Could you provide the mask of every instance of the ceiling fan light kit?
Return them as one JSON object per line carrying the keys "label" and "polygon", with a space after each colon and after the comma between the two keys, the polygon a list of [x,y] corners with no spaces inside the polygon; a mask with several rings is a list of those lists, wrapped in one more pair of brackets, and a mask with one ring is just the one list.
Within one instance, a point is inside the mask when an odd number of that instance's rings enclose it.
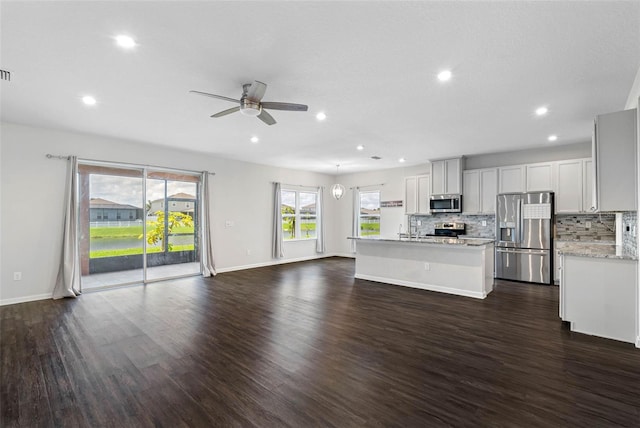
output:
{"label": "ceiling fan light kit", "polygon": [[252,84],[243,84],[243,92],[240,100],[238,100],[224,96],[193,90],[189,92],[193,93],[219,99],[239,104],[238,106],[211,115],[212,118],[219,118],[238,111],[244,115],[257,117],[268,125],[272,125],[276,123],[275,119],[264,109],[282,110],[289,111],[308,111],[308,105],[290,103],[261,101],[266,91],[267,85],[259,81],[254,81]]}

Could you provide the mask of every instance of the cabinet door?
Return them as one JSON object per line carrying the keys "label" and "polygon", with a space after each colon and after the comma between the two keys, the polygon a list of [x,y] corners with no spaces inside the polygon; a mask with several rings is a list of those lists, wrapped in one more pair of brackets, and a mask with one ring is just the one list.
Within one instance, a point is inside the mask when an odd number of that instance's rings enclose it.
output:
{"label": "cabinet door", "polygon": [[573,160],[569,161],[561,161],[557,163],[557,177],[555,201],[556,213],[577,213],[582,211],[583,203],[583,179],[582,175],[583,169],[583,162],[580,160]]}
{"label": "cabinet door", "polygon": [[416,197],[417,191],[417,182],[416,177],[405,177],[405,198],[404,203],[405,209],[405,213],[410,214],[416,213],[417,205],[417,201]]}
{"label": "cabinet door", "polygon": [[597,203],[599,211],[637,211],[636,172],[636,152],[637,138],[636,134],[637,110],[633,109],[597,116],[595,134],[596,157],[595,157],[597,177],[594,177],[598,186],[598,199]]}
{"label": "cabinet door", "polygon": [[552,163],[545,163],[543,164],[534,164],[526,165],[526,192],[541,191],[553,191],[552,170]]}
{"label": "cabinet door", "polygon": [[583,211],[587,212],[591,212],[595,211],[595,207],[593,202],[594,188],[595,184],[593,178],[593,160],[584,160],[582,166],[583,166],[582,175],[582,193],[583,191],[582,200],[582,205]]}
{"label": "cabinet door", "polygon": [[480,201],[480,171],[476,170],[463,171],[463,188],[464,192],[462,201],[463,213],[468,214],[477,214],[481,212]]}
{"label": "cabinet door", "polygon": [[449,194],[462,194],[461,183],[462,176],[461,165],[461,159],[450,159],[445,161],[445,192]]}
{"label": "cabinet door", "polygon": [[429,200],[430,194],[430,175],[422,175],[417,177],[417,212],[423,214],[430,214]]}
{"label": "cabinet door", "polygon": [[510,167],[503,167],[499,168],[499,192],[501,193],[524,192],[525,186],[525,171],[524,166],[512,166]]}
{"label": "cabinet door", "polygon": [[498,187],[498,170],[494,168],[480,171],[480,212],[484,214],[495,214],[496,198]]}
{"label": "cabinet door", "polygon": [[446,180],[445,171],[446,166],[445,161],[435,161],[431,163],[431,194],[446,194],[445,185],[445,178]]}

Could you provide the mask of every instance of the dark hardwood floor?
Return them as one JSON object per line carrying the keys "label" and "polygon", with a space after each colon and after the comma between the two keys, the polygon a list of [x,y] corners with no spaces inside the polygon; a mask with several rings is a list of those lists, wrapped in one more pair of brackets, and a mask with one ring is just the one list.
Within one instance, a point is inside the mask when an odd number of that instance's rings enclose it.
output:
{"label": "dark hardwood floor", "polygon": [[77,299],[24,303],[0,308],[1,330],[1,427],[69,426],[133,426],[352,427],[511,426],[515,427],[584,426],[640,426],[640,351],[631,345],[569,332],[558,319],[558,288],[501,282],[485,301],[353,279],[353,259],[330,259],[220,274],[213,279],[192,278],[86,294]]}

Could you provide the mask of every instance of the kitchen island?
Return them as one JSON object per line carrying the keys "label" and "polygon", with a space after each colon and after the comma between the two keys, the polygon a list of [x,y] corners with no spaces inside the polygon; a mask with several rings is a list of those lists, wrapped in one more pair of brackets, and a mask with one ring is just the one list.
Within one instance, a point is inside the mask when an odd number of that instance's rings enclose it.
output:
{"label": "kitchen island", "polygon": [[638,297],[636,278],[638,265],[638,255],[618,245],[592,243],[575,243],[565,245],[559,249],[560,271],[560,290],[559,313],[561,319],[569,323],[571,331],[632,343],[640,348],[640,336],[637,330],[636,304]]}
{"label": "kitchen island", "polygon": [[416,288],[482,299],[486,297],[493,289],[494,253],[494,241],[489,239],[431,238],[405,238],[349,237],[356,240],[356,267],[355,278]]}

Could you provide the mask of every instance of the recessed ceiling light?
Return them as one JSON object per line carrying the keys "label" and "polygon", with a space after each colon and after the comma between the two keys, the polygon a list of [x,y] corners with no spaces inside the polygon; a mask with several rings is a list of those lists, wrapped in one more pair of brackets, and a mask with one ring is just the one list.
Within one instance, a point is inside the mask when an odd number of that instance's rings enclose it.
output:
{"label": "recessed ceiling light", "polygon": [[322,121],[326,119],[326,114],[323,112],[318,112],[316,116],[317,120]]}
{"label": "recessed ceiling light", "polygon": [[254,143],[254,144],[259,142],[259,138],[256,136],[252,136],[250,139],[251,142]]}
{"label": "recessed ceiling light", "polygon": [[404,158],[400,158],[399,157],[398,162],[403,163],[407,160]]}
{"label": "recessed ceiling light", "polygon": [[450,70],[442,70],[437,76],[439,80],[443,82],[451,80],[452,74]]}
{"label": "recessed ceiling light", "polygon": [[360,151],[364,150],[364,145],[359,145],[355,148]]}
{"label": "recessed ceiling light", "polygon": [[552,142],[557,141],[558,137],[557,135],[551,135],[548,137],[548,141]]}
{"label": "recessed ceiling light", "polygon": [[96,104],[96,99],[92,96],[87,95],[82,98],[82,101],[85,105],[92,106]]}
{"label": "recessed ceiling light", "polygon": [[134,39],[129,36],[125,35],[119,35],[115,37],[116,44],[121,47],[127,49],[131,49],[135,47],[137,45]]}
{"label": "recessed ceiling light", "polygon": [[544,106],[541,106],[535,110],[536,115],[541,116],[546,115],[548,112],[548,108]]}

